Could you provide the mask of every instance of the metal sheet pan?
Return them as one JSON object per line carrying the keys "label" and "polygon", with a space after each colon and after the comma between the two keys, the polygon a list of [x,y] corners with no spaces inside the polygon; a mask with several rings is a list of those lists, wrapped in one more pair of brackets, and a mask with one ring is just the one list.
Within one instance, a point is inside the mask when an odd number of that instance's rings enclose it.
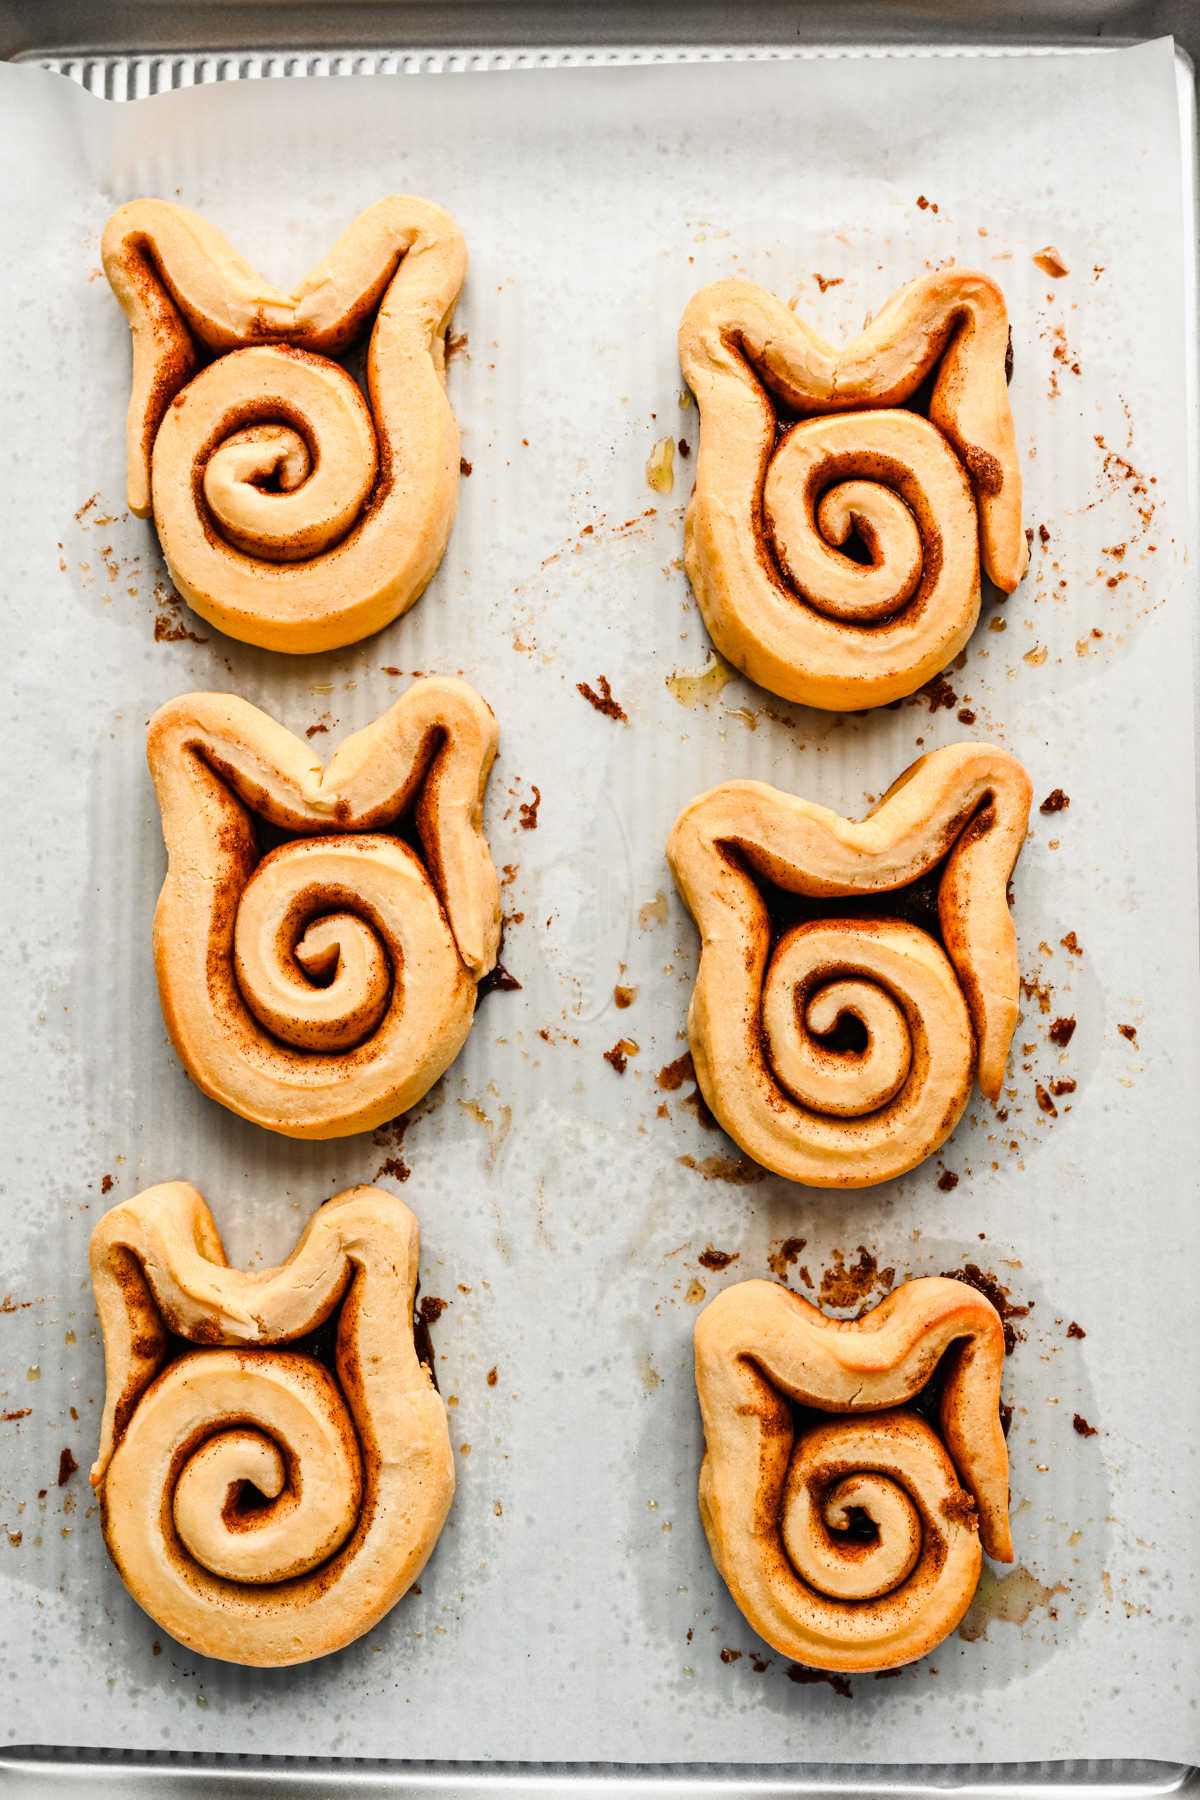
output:
{"label": "metal sheet pan", "polygon": [[[708,15],[667,8],[655,16],[657,43],[614,43],[606,31],[580,32],[591,43],[562,47],[562,14],[540,39],[529,27],[548,20],[531,8],[498,8],[487,19],[503,24],[503,45],[463,39],[464,18],[478,28],[481,9],[338,8],[318,17],[299,7],[282,21],[274,8],[126,9],[40,8],[39,24],[59,27],[58,43],[28,43],[28,11],[15,38],[12,18],[0,16],[0,28],[12,50],[74,79],[94,93],[120,99],[213,80],[514,67],[528,60],[570,63],[804,54],[771,8],[746,9],[741,25],[754,16],[754,41],[736,45],[685,41]],[[1200,1771],[1152,1763],[1094,1763],[913,1768],[797,1766],[768,1772],[745,1766],[710,1769],[466,1766],[265,1760],[21,1751],[0,1751],[0,1791],[15,1796],[114,1792],[140,1795],[295,1794],[463,1795],[541,1794],[549,1800],[582,1795],[839,1795],[923,1796],[954,1786],[981,1797],[1050,1795],[1065,1786],[1106,1797],[1200,1792]],[[1066,6],[1043,9],[1037,27],[1058,41],[1104,35],[1127,39],[1170,28],[1185,41],[1198,25],[1195,7],[1168,8]],[[914,21],[859,7],[855,20],[871,12],[878,39],[913,38]],[[1194,160],[1196,139],[1191,79],[1183,73],[1180,88],[1184,143]],[[135,54],[113,42],[112,23],[165,47],[163,54]],[[962,34],[955,8],[923,21],[931,42]],[[999,8],[982,28],[1007,41],[1029,22]],[[828,10],[811,8],[800,28],[808,37],[833,38]],[[373,42],[404,43],[398,50],[355,48],[366,12],[379,21]],[[302,20],[307,47],[332,28],[345,28],[340,43],[315,49],[287,47]],[[232,46],[270,39],[282,47],[245,51]],[[413,39],[414,22],[429,31],[423,43]]]}
{"label": "metal sheet pan", "polygon": [[0,1790],[7,1800],[166,1800],[473,1800],[742,1800],[932,1800],[951,1792],[977,1800],[1062,1800],[1065,1792],[1082,1800],[1193,1800],[1200,1789],[1196,1771],[1164,1764],[1104,1762],[905,1768],[874,1765],[763,1770],[749,1765],[697,1768],[571,1765],[567,1767],[333,1763],[298,1758],[255,1761],[232,1757],[57,1756],[12,1752],[0,1756]]}
{"label": "metal sheet pan", "polygon": [[957,0],[760,0],[734,7],[720,0],[580,0],[566,7],[555,0],[341,0],[335,7],[309,3],[281,5],[265,0],[48,0],[0,0],[0,55],[38,59],[83,50],[124,55],[132,51],[364,51],[488,47],[544,49],[577,46],[657,51],[667,45],[769,44],[782,49],[819,44],[1005,42],[1023,46],[1099,41],[1132,43],[1170,34],[1193,57],[1200,41],[1200,16],[1192,0],[1040,0],[989,0],[983,8]]}

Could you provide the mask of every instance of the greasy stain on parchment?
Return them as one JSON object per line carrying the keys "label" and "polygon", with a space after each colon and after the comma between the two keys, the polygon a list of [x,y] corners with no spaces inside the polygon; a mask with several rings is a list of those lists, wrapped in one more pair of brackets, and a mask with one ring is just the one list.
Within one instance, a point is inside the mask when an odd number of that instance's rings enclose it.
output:
{"label": "greasy stain on parchment", "polygon": [[1054,1596],[1069,1592],[1065,1584],[1046,1585],[1021,1564],[1005,1574],[998,1576],[985,1566],[982,1570],[978,1588],[968,1611],[958,1628],[958,1635],[968,1643],[987,1638],[989,1626],[998,1622],[1025,1625],[1034,1609],[1049,1606]]}

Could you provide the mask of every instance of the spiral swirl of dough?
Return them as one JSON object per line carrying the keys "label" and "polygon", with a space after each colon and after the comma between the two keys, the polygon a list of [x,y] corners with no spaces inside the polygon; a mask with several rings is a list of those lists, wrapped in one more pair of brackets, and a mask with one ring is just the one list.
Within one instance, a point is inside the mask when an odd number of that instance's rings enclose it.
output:
{"label": "spiral swirl of dough", "polygon": [[413,1032],[422,1030],[439,993],[455,993],[463,982],[460,961],[435,894],[416,856],[404,845],[383,835],[313,839],[279,847],[261,860],[241,893],[234,930],[234,961],[240,993],[258,1022],[278,1040],[308,1052],[350,1051],[375,1035],[387,1019],[387,1041],[376,1038],[371,1051],[373,1059],[407,1061],[420,1054]]}
{"label": "spiral swirl of dough", "polygon": [[[864,417],[854,413],[795,424],[784,434],[772,457],[763,486],[763,516],[776,562],[791,586],[819,614],[851,626],[875,627],[901,614],[904,630],[913,630],[922,614],[937,622],[946,642],[966,642],[978,615],[979,593],[974,504],[966,477],[944,438],[926,421],[910,411],[886,411]],[[872,561],[860,564],[842,550],[856,532]]]}
{"label": "spiral swirl of dough", "polygon": [[[809,1186],[870,1186],[914,1168],[953,1132],[976,1079],[985,1095],[999,1094],[1018,1005],[1017,948],[1005,891],[1024,836],[1030,801],[1029,777],[1007,752],[968,743],[932,752],[911,766],[861,825],[757,782],[732,781],[691,801],[674,825],[667,851],[679,890],[701,932],[700,964],[688,1018],[691,1052],[705,1101],[727,1133],[764,1167]],[[895,917],[836,916],[836,899],[898,891],[944,861],[937,892],[941,943],[929,932]],[[756,875],[795,895],[829,899],[832,916],[790,926],[775,939]]]}
{"label": "spiral swirl of dough", "polygon": [[[961,1112],[974,1076],[974,1040],[968,1011],[952,965],[927,933],[901,922],[883,919],[821,922],[793,928],[781,937],[768,965],[761,998],[766,1056],[781,1088],[812,1113],[811,1130],[835,1140],[842,1128],[837,1122],[875,1115],[874,1132],[890,1128],[909,1139],[935,1133],[945,1121],[948,1095]],[[866,1038],[863,1048],[837,1049],[828,1042],[848,1016],[857,1020]]]}
{"label": "spiral swirl of dough", "polygon": [[[716,1565],[749,1622],[776,1650],[812,1667],[863,1672],[898,1666],[928,1652],[955,1628],[971,1601],[982,1565],[981,1546],[1000,1561],[1011,1561],[1007,1453],[998,1415],[1004,1327],[990,1302],[963,1282],[925,1277],[904,1285],[855,1322],[834,1321],[780,1286],[763,1281],[741,1282],[723,1291],[699,1316],[695,1330],[696,1375],[707,1445],[700,1481],[701,1513]],[[940,1431],[901,1404],[922,1388],[944,1357],[946,1378],[940,1403]],[[793,1406],[844,1416],[797,1427]]]}
{"label": "spiral swirl of dough", "polygon": [[[263,281],[208,222],[172,203],[144,199],[124,205],[107,223],[102,248],[105,271],[133,329],[134,373],[127,428],[129,505],[139,516],[153,515],[171,576],[191,606],[214,625],[245,642],[308,654],[351,643],[381,628],[416,599],[440,562],[454,515],[459,467],[459,434],[445,394],[445,334],[466,271],[463,236],[446,213],[425,201],[393,195],[361,213],[327,256],[289,296]],[[332,358],[363,332],[374,314],[367,368],[369,408],[351,377]],[[216,356],[197,373],[202,348]]]}
{"label": "spiral swirl of dough", "polygon": [[[417,1578],[444,1522],[455,1486],[445,1411],[414,1350],[412,1317],[419,1243],[415,1218],[396,1197],[373,1188],[355,1188],[322,1206],[283,1267],[244,1273],[227,1268],[212,1217],[197,1191],[182,1182],[150,1189],[103,1216],[92,1237],[92,1274],[105,1345],[107,1393],[98,1459],[92,1471],[108,1548],[133,1598],[165,1629],[189,1648],[235,1663],[268,1667],[304,1661],[342,1647],[375,1624]],[[313,1330],[339,1309],[335,1375],[310,1355],[280,1347]],[[171,1358],[171,1336],[206,1345]]]}
{"label": "spiral swirl of dough", "polygon": [[[450,1065],[470,1030],[478,979],[494,965],[499,935],[499,886],[482,831],[482,801],[496,742],[495,720],[486,705],[464,682],[430,678],[414,684],[389,712],[347,741],[323,770],[306,746],[256,709],[233,696],[189,695],[167,705],[150,721],[148,751],[161,806],[169,864],[155,919],[155,956],[164,1016],[181,1061],[203,1091],[248,1119],[291,1137],[330,1137],[369,1129],[410,1108]],[[288,830],[314,832],[259,856],[252,813]],[[422,852],[378,829],[413,810]]]}
{"label": "spiral swirl of dough", "polygon": [[[297,562],[323,553],[345,535],[371,494],[379,464],[372,418],[353,380],[335,363],[286,346],[265,346],[228,353],[193,379],[168,412],[155,440],[155,515],[160,533],[180,565],[205,554],[199,544],[210,544],[215,531],[247,555],[275,562]],[[197,479],[181,483],[179,469],[191,469]]]}
{"label": "spiral swirl of dough", "polygon": [[[900,291],[852,344],[837,352],[776,298],[745,280],[721,281],[700,291],[686,309],[680,330],[680,364],[700,406],[701,428],[696,483],[687,514],[686,565],[708,629],[722,655],[776,695],[830,710],[854,710],[883,704],[912,692],[948,664],[968,640],[978,619],[980,553],[990,579],[1010,592],[1026,568],[1028,553],[1021,522],[1021,484],[1005,381],[1008,328],[1003,295],[987,277],[954,267],[923,277]],[[903,406],[933,376],[928,420]],[[780,412],[796,420],[779,434]]]}
{"label": "spiral swirl of dough", "polygon": [[[353,1427],[335,1383],[318,1362],[301,1355],[238,1350],[196,1352],[173,1361],[136,1408],[106,1481],[111,1547],[119,1566],[137,1566],[137,1548],[160,1530],[165,1495],[182,1551],[197,1568],[234,1583],[275,1583],[306,1574],[337,1552],[352,1533],[361,1503],[361,1463]],[[248,1504],[247,1491],[269,1503]]]}

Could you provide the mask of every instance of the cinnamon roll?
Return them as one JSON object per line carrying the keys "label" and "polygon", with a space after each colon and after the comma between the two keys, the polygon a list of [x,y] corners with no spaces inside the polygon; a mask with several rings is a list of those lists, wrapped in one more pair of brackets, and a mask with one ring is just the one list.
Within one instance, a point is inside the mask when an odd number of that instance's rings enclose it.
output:
{"label": "cinnamon roll", "polygon": [[[293,1138],[337,1137],[371,1129],[411,1107],[447,1069],[469,1034],[479,981],[496,964],[500,927],[499,883],[483,831],[483,798],[497,743],[496,721],[485,701],[463,680],[430,677],[416,681],[386,713],[347,739],[324,767],[306,744],[245,700],[225,694],[188,694],[162,707],[148,725],[147,753],[159,800],[169,865],[154,918],[154,953],[164,1019],[180,1060],[203,1092],[247,1119]],[[253,816],[296,837],[261,854]],[[391,830],[411,816],[417,848]]]}
{"label": "cinnamon roll", "polygon": [[[781,1654],[814,1668],[860,1673],[893,1668],[922,1657],[954,1630],[968,1608],[980,1575],[983,1551],[1003,1563],[1014,1560],[1008,1512],[1008,1458],[999,1412],[1004,1340],[1001,1318],[986,1298],[964,1283],[942,1277],[912,1280],[853,1322],[833,1320],[781,1285],[754,1279],[726,1288],[700,1313],[695,1326],[695,1369],[706,1447],[699,1480],[700,1512],[715,1564],[747,1621]],[[908,1405],[940,1365],[943,1378],[936,1428]],[[834,1416],[825,1421],[798,1410]]]}
{"label": "cinnamon roll", "polygon": [[[936,1150],[955,1129],[975,1080],[986,1097],[998,1098],[1020,1001],[1015,934],[1007,902],[1007,884],[1024,840],[1031,795],[1029,777],[1013,756],[990,745],[960,744],[930,752],[911,765],[861,823],[755,780],[732,781],[702,794],[682,811],[666,849],[679,891],[701,932],[700,963],[688,1016],[691,1051],[702,1096],[724,1129],[758,1163],[792,1180],[812,1186],[863,1187],[903,1174]],[[893,915],[882,898],[931,876],[936,886],[927,925]],[[776,894],[775,924],[759,881]]]}
{"label": "cinnamon roll", "polygon": [[[352,643],[379,630],[415,602],[441,561],[453,519],[459,474],[459,432],[445,393],[445,336],[467,269],[461,230],[440,207],[410,196],[393,196],[376,202],[353,221],[329,253],[289,295],[263,280],[210,223],[179,205],[155,199],[134,200],[111,215],[101,240],[104,270],[132,328],[133,380],[127,419],[127,503],[139,517],[153,516],[172,579],[188,603],[214,626],[242,641],[292,653],[313,653]],[[366,401],[335,358],[370,326]]]}
{"label": "cinnamon roll", "polygon": [[[947,666],[972,635],[980,607],[979,565],[1004,593],[1016,587],[1029,562],[1021,515],[1021,482],[1006,383],[1009,331],[1003,294],[987,276],[960,267],[927,274],[898,291],[852,343],[838,351],[776,297],[744,279],[722,280],[699,291],[685,310],[678,339],[682,371],[698,402],[701,424],[696,480],[686,519],[686,568],[710,634],[720,653],[757,684],[784,698],[827,710],[861,710],[904,697]],[[908,406],[929,380],[928,419]]]}
{"label": "cinnamon roll", "polygon": [[[212,1215],[194,1187],[177,1181],[152,1188],[103,1215],[92,1235],[91,1270],[105,1348],[106,1394],[98,1457],[91,1471],[108,1549],[132,1597],[175,1640],[207,1656],[254,1667],[301,1663],[342,1648],[378,1623],[419,1577],[450,1509],[455,1483],[445,1408],[414,1348],[413,1317],[419,1250],[418,1222],[398,1197],[369,1186],[354,1187],[319,1208],[281,1268],[241,1271],[228,1268]],[[338,1313],[334,1367],[294,1345]]]}

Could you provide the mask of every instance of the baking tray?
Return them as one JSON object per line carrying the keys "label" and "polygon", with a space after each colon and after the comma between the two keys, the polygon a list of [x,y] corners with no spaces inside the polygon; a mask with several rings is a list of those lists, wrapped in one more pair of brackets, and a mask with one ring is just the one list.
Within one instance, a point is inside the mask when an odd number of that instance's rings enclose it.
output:
{"label": "baking tray", "polygon": [[[470,70],[671,60],[704,60],[815,55],[827,44],[954,46],[965,38],[962,9],[952,4],[909,9],[867,2],[839,7],[576,7],[565,12],[528,5],[355,5],[333,8],[254,6],[73,5],[52,0],[38,7],[0,7],[0,53],[59,72],[99,96],[119,100],[216,80]],[[1068,1789],[1111,1798],[1200,1793],[1200,1771],[1175,1764],[1110,1761],[998,1765],[754,1767],[481,1765],[74,1751],[0,1750],[0,1792],[16,1796],[127,1793],[137,1796],[296,1795],[482,1796],[719,1795],[927,1796],[950,1789],[981,1797],[1049,1795]],[[1020,5],[995,4],[970,19],[970,48],[1131,41],[1170,32],[1178,44],[1182,140],[1192,175],[1196,156],[1194,89],[1188,52],[1200,47],[1200,6],[1095,4],[1056,0],[1029,13]],[[1189,319],[1196,319],[1194,280],[1189,295]]]}

